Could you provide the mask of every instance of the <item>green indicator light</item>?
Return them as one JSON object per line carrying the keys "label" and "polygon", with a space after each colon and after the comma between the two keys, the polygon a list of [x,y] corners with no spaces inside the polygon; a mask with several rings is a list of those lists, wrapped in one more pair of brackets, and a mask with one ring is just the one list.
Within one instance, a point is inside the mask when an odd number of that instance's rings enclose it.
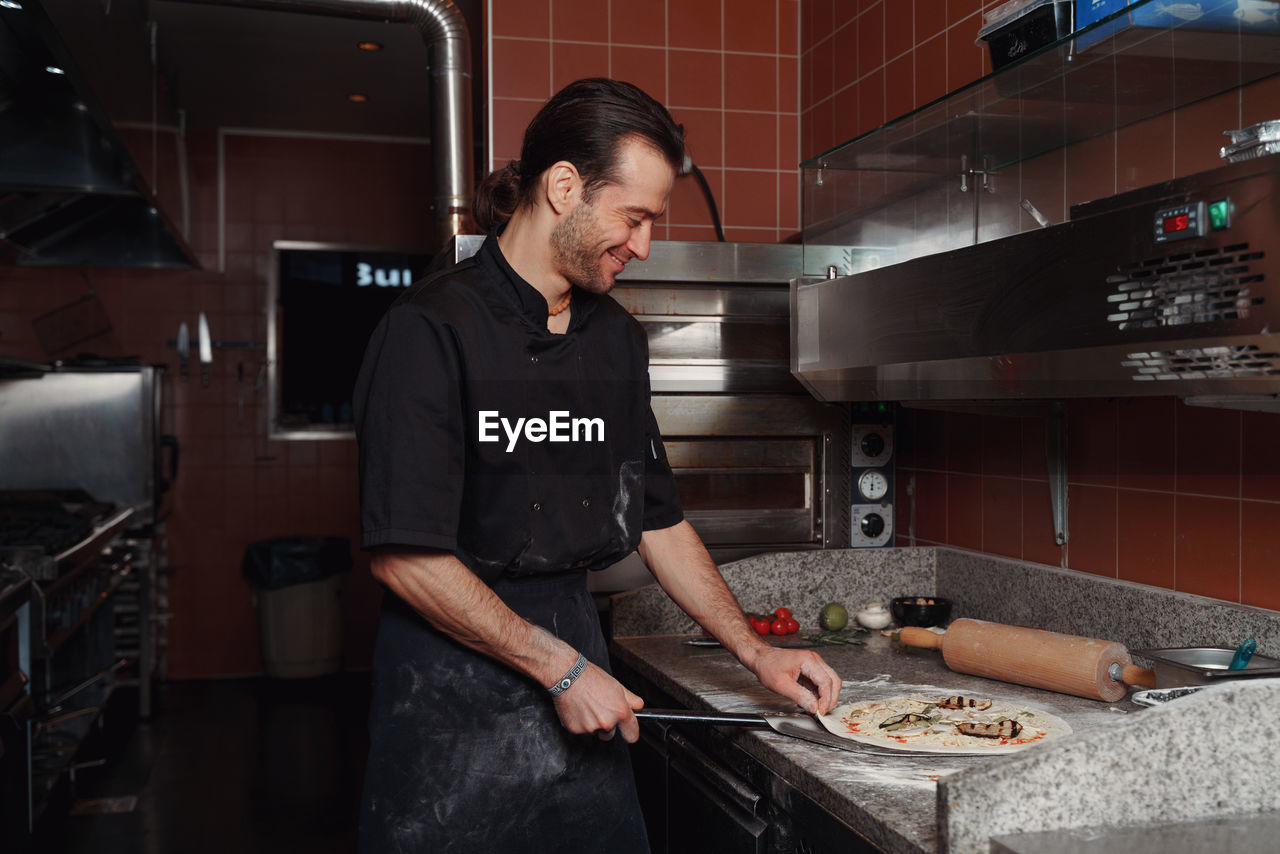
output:
{"label": "green indicator light", "polygon": [[1209,204],[1208,211],[1211,229],[1216,231],[1224,229],[1229,226],[1229,200],[1223,199]]}

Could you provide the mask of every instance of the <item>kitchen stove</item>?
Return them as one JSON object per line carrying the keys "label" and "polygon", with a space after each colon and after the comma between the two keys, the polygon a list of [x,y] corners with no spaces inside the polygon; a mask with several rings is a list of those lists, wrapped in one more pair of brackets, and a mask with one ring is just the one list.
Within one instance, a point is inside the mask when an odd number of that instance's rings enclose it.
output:
{"label": "kitchen stove", "polygon": [[0,548],[13,547],[36,547],[47,555],[54,556],[67,551],[90,536],[97,525],[106,520],[115,508],[113,504],[97,501],[81,490],[1,490],[0,495]]}

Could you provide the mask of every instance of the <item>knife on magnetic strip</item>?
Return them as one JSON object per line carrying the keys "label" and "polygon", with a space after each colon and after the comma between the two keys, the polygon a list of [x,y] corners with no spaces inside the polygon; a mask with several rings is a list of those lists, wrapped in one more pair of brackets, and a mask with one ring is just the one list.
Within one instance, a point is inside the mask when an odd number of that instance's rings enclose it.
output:
{"label": "knife on magnetic strip", "polygon": [[199,312],[197,332],[198,336],[198,354],[201,367],[201,376],[202,386],[209,387],[209,373],[212,360],[212,341],[207,318],[204,312]]}

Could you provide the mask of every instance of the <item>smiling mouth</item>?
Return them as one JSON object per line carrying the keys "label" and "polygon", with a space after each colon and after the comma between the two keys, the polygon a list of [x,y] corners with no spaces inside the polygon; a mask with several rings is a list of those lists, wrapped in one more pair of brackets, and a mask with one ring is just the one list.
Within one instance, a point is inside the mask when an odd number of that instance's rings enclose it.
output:
{"label": "smiling mouth", "polygon": [[606,253],[614,262],[618,264],[620,270],[625,268],[626,262],[622,260],[615,255],[611,251],[606,251]]}

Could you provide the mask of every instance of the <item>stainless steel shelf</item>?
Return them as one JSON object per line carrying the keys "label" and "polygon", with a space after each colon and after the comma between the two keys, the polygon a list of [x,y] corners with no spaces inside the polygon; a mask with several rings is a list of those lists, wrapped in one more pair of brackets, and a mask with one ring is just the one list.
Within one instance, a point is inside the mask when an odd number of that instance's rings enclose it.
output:
{"label": "stainless steel shelf", "polygon": [[[1089,36],[1116,27],[1116,21],[1158,0],[1136,0],[1126,8],[916,110],[802,163],[802,169],[864,170],[911,175],[954,175],[956,158],[967,154],[976,163],[986,156],[990,168],[999,168],[1251,83],[1280,72],[1280,32],[1250,32],[1197,29],[1196,22],[1176,18],[1169,27],[1131,27],[1103,36],[1083,49],[1076,47]],[[1237,0],[1203,0],[1201,18],[1235,9]]]}
{"label": "stainless steel shelf", "polygon": [[[1202,0],[1196,21],[1179,19],[1156,0],[1137,0],[1125,8],[933,102],[802,163],[805,202],[802,216],[805,244],[867,243],[868,230],[854,227],[857,238],[845,233],[844,226],[872,215],[884,215],[884,227],[869,234],[895,234],[909,208],[913,223],[954,222],[982,204],[977,187],[1001,188],[999,173],[1022,163],[1280,73],[1280,31],[1206,30],[1201,22],[1211,17],[1235,22],[1236,0]],[[932,247],[934,251],[1037,227],[1029,218],[1020,220],[1016,204],[1006,212],[984,213],[980,235],[976,212],[972,237],[961,227]],[[1141,12],[1162,13],[1174,22],[1166,26],[1122,26],[1125,17]],[[894,262],[929,253],[930,245],[897,246]],[[1013,224],[988,222],[989,217],[1012,216]]]}

